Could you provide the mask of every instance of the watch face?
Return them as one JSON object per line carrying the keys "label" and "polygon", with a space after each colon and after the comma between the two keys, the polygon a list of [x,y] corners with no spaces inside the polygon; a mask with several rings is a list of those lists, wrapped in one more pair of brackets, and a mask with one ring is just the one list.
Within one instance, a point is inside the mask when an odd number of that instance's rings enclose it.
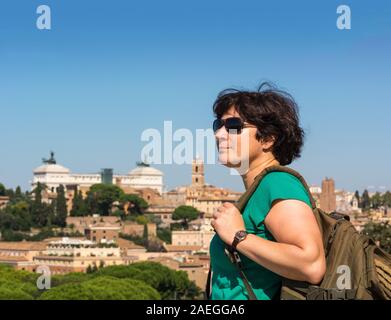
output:
{"label": "watch face", "polygon": [[238,233],[237,231],[237,235],[236,233],[238,239],[241,240],[245,238],[247,234],[247,232],[245,231],[239,231]]}

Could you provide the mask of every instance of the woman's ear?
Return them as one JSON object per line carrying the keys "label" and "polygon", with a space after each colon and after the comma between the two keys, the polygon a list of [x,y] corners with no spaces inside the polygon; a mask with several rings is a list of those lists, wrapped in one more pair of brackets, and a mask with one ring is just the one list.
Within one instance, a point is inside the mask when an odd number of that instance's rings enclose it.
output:
{"label": "woman's ear", "polygon": [[261,141],[262,147],[263,152],[267,152],[272,151],[272,148],[276,140],[274,136],[272,137],[271,137]]}

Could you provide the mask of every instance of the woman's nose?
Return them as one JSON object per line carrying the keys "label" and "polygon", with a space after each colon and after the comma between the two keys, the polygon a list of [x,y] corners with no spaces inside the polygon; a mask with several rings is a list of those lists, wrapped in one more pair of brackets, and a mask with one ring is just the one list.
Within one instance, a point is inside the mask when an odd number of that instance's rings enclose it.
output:
{"label": "woman's nose", "polygon": [[225,139],[227,139],[227,132],[224,126],[222,127],[215,132],[215,135],[216,139],[220,140]]}

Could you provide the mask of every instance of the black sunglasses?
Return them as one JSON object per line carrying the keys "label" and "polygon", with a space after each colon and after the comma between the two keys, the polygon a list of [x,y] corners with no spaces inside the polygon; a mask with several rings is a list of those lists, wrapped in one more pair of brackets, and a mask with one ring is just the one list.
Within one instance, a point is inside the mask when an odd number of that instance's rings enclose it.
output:
{"label": "black sunglasses", "polygon": [[221,128],[224,126],[228,133],[233,133],[240,134],[243,128],[248,127],[257,127],[253,125],[245,124],[240,117],[231,117],[230,118],[222,119],[218,119],[214,120],[213,125],[214,134],[215,133]]}

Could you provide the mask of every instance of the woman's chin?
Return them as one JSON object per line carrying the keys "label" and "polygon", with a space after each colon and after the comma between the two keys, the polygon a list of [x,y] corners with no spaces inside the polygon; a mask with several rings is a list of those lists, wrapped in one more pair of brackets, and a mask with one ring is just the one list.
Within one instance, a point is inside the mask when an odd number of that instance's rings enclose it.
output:
{"label": "woman's chin", "polygon": [[219,162],[223,165],[229,168],[235,168],[240,167],[240,160],[236,159],[233,160],[229,155],[227,152],[220,152],[218,158]]}

